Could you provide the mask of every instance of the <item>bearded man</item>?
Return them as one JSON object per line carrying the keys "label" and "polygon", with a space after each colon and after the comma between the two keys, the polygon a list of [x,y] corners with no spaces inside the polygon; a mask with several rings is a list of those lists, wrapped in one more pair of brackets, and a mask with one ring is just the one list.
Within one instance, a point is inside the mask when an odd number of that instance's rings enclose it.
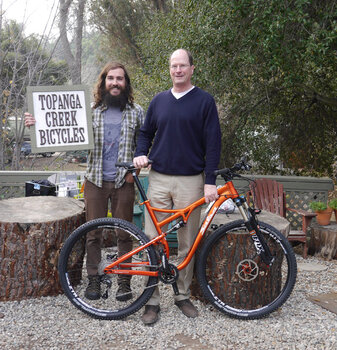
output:
{"label": "bearded man", "polygon": [[[116,168],[115,162],[132,162],[136,146],[136,136],[144,121],[144,113],[142,108],[134,103],[133,92],[128,74],[123,64],[111,62],[107,64],[101,72],[95,87],[94,96],[93,117],[94,149],[89,152],[84,194],[87,221],[98,218],[107,216],[109,200],[111,204],[112,217],[117,217],[132,222],[135,191],[132,175],[123,168]],[[98,274],[98,265],[101,259],[102,232],[98,232],[87,234],[87,266],[89,282],[85,295],[89,299],[99,299],[101,295],[100,286],[100,278]],[[125,301],[133,298],[130,286],[130,276],[119,275],[118,280],[119,287],[116,294],[116,300]],[[117,245],[119,257],[132,249],[132,242],[129,236],[123,237],[122,232],[117,232]]]}
{"label": "bearded man", "polygon": [[[135,194],[133,179],[132,175],[122,168],[116,168],[115,162],[132,162],[136,146],[136,136],[144,121],[144,113],[142,108],[134,102],[133,91],[128,73],[123,65],[119,63],[111,62],[104,67],[99,76],[94,91],[94,101],[92,113],[93,134],[94,138],[94,148],[89,151],[85,178],[84,193],[86,216],[87,221],[107,216],[110,200],[112,217],[117,217],[131,222],[133,218],[133,209]],[[101,260],[102,230],[98,230],[87,234],[86,246],[87,250],[87,261],[88,283],[85,293],[86,298],[93,300],[101,299],[101,284],[98,272],[98,266]],[[130,286],[130,276],[118,275],[118,289],[116,293],[116,300],[125,301],[132,298],[132,292]],[[130,236],[126,237],[117,230],[117,245],[119,257],[132,249],[132,243]],[[35,118],[29,113],[25,113],[25,125],[28,127],[35,124]]]}

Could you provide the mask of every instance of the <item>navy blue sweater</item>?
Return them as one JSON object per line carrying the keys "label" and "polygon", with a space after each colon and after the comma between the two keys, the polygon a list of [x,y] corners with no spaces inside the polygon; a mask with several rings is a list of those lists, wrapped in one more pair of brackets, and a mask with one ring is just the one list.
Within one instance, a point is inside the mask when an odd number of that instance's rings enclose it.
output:
{"label": "navy blue sweater", "polygon": [[218,115],[214,99],[210,94],[196,87],[179,99],[176,99],[169,90],[160,93],[153,98],[148,109],[144,125],[141,128],[137,140],[137,148],[134,156],[147,155],[150,149],[149,159],[153,160],[152,169],[160,173],[171,175],[195,175],[205,171],[205,184],[215,184],[215,177],[213,173],[217,168],[219,162],[221,147],[221,135]]}

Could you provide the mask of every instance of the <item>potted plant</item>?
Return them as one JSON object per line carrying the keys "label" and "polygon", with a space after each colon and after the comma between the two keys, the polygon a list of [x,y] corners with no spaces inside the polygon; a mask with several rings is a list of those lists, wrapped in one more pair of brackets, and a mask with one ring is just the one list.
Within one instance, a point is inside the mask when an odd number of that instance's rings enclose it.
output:
{"label": "potted plant", "polygon": [[336,223],[337,221],[337,198],[333,198],[335,199],[330,200],[328,204],[330,208],[334,210],[335,217]]}
{"label": "potted plant", "polygon": [[324,226],[329,225],[332,213],[332,209],[327,207],[327,204],[322,202],[316,201],[318,202],[311,202],[309,205],[310,208],[317,214],[316,219],[318,224]]}

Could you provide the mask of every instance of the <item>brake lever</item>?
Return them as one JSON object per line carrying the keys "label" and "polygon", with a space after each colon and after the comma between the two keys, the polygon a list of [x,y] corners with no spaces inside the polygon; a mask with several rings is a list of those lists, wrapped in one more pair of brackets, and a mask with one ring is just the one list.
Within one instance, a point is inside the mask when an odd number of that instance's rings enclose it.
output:
{"label": "brake lever", "polygon": [[250,164],[247,163],[243,164],[243,165],[242,169],[248,171],[249,171],[253,168],[252,167]]}
{"label": "brake lever", "polygon": [[243,157],[242,158],[240,164],[240,168],[241,170],[245,170],[247,171],[251,170],[252,166],[248,163],[247,162],[247,157],[245,156]]}

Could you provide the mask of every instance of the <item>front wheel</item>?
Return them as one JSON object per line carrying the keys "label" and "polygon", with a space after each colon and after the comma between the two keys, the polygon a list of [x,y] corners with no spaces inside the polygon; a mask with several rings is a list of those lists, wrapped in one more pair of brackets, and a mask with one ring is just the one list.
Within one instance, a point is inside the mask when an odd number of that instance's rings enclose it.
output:
{"label": "front wheel", "polygon": [[[61,251],[58,265],[60,282],[67,297],[77,308],[95,318],[111,320],[124,318],[139,310],[150,298],[158,281],[158,277],[150,277],[142,275],[142,271],[153,270],[157,268],[157,260],[154,248],[150,246],[136,254],[125,262],[130,265],[127,269],[137,270],[138,275],[116,274],[104,274],[104,268],[113,262],[119,256],[150,241],[145,234],[134,225],[126,221],[113,218],[102,218],[87,222],[75,230],[66,241]],[[95,269],[99,278],[99,284],[100,292],[98,298],[94,299],[86,297],[86,290],[88,286],[88,277]],[[128,291],[116,298],[116,293],[122,283],[127,283],[131,289],[131,293]],[[121,252],[121,247],[128,247],[127,251]],[[95,243],[97,237],[99,245]],[[96,253],[92,253],[96,248]]]}
{"label": "front wheel", "polygon": [[256,319],[264,317],[279,308],[289,297],[293,289],[296,280],[297,268],[296,259],[291,246],[285,237],[273,227],[259,221],[260,231],[276,261],[271,266],[267,266],[257,253],[253,240],[241,219],[220,227],[207,238],[200,252],[196,265],[197,278],[204,296],[219,310],[232,317],[242,319]]}

